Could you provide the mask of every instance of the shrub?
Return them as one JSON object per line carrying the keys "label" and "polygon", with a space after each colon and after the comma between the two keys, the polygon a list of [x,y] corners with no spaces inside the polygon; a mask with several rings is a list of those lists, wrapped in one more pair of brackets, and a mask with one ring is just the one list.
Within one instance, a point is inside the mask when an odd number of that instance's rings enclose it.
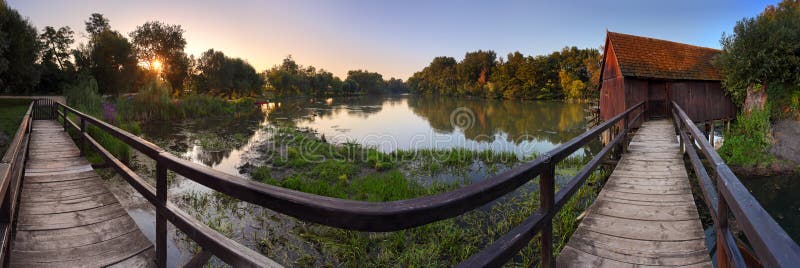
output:
{"label": "shrub", "polygon": [[748,166],[765,165],[770,163],[775,159],[769,154],[770,142],[769,138],[770,124],[770,107],[768,104],[764,109],[753,109],[749,115],[743,113],[738,115],[736,122],[729,131],[725,135],[725,140],[723,145],[718,151],[720,155],[724,158],[726,162],[733,165]]}

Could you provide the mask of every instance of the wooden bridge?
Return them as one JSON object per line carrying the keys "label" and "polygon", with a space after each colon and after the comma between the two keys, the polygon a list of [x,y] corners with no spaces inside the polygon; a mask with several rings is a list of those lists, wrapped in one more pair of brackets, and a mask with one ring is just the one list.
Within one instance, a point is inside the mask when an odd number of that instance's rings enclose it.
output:
{"label": "wooden bridge", "polygon": [[[541,203],[537,210],[513,229],[458,265],[462,267],[497,267],[511,259],[535,237],[541,240],[540,266],[584,267],[607,266],[679,266],[712,267],[684,161],[686,155],[702,190],[701,198],[709,209],[717,236],[717,264],[721,267],[745,267],[749,265],[788,267],[800,263],[800,248],[759,205],[715,152],[705,137],[679,106],[673,103],[671,120],[646,121],[628,144],[629,128],[644,121],[644,104],[640,103],[536,159],[499,174],[449,192],[414,199],[380,203],[347,200],[313,195],[268,185],[227,174],[176,157],[149,142],[63,104],[47,100],[37,100],[32,103],[0,165],[0,255],[4,266],[25,267],[117,266],[126,267],[166,266],[167,221],[203,248],[186,266],[200,266],[213,256],[235,267],[281,267],[278,263],[218,233],[181,210],[167,199],[167,169],[219,192],[302,220],[344,229],[378,232],[402,230],[457,216],[480,207],[538,177]],[[154,206],[156,211],[156,238],[154,244],[147,240],[113,195],[109,193],[84,157],[88,147],[92,148],[134,188]],[[552,218],[611,154],[620,160],[598,197],[558,256],[553,253]],[[110,134],[156,161],[156,186],[150,185],[101,146],[89,133],[89,128]],[[557,189],[555,182],[555,165],[603,133],[610,133],[613,139],[568,182]],[[735,238],[728,223],[734,217],[749,243],[746,247]],[[77,144],[69,135],[77,136]]]}

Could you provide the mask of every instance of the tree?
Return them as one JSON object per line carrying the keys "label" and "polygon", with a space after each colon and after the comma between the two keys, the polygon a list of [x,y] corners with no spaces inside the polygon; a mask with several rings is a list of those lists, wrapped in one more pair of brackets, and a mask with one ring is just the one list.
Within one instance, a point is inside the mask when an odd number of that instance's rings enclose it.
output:
{"label": "tree", "polygon": [[86,30],[89,35],[93,36],[98,34],[102,32],[111,30],[110,21],[101,14],[97,13],[90,14],[89,20],[85,22]]}
{"label": "tree", "polygon": [[348,72],[347,80],[352,80],[356,82],[359,87],[359,91],[363,91],[369,94],[381,94],[386,93],[386,84],[382,77],[382,75],[378,73],[371,72],[364,70],[352,70]]}
{"label": "tree", "polygon": [[71,54],[70,46],[74,43],[74,33],[69,26],[62,27],[57,30],[51,26],[47,26],[39,36],[39,40],[42,47],[41,60],[56,63],[60,69],[68,68],[72,63],[68,61]]}
{"label": "tree", "polygon": [[39,36],[39,41],[41,45],[41,49],[40,53],[41,57],[40,69],[41,75],[40,81],[37,87],[37,92],[61,92],[64,84],[74,82],[75,78],[75,68],[73,64],[70,60],[71,50],[71,46],[74,41],[73,34],[75,33],[68,27],[62,27],[57,30],[53,27],[47,26]]}
{"label": "tree", "polygon": [[39,81],[39,73],[37,69],[36,62],[38,60],[39,44],[37,37],[37,32],[35,28],[15,10],[8,7],[5,1],[0,1],[0,92],[8,92],[16,94],[29,94]]}
{"label": "tree", "polygon": [[94,13],[86,23],[86,31],[91,35],[87,45],[81,45],[78,49],[73,52],[79,71],[91,74],[97,81],[99,89],[101,94],[115,94],[131,91],[138,72],[136,57],[133,53],[133,47],[129,41],[118,32],[111,29],[108,20],[100,14]]}
{"label": "tree", "polygon": [[489,80],[492,70],[494,70],[496,65],[496,53],[490,50],[486,51],[478,50],[478,51],[466,53],[464,59],[457,64],[456,68],[460,85],[459,90],[459,95],[479,95],[482,88]]}
{"label": "tree", "polygon": [[[180,25],[170,25],[155,21],[151,21],[137,27],[137,29],[129,34],[133,44],[136,54],[140,61],[145,62],[148,66],[157,61],[161,63],[162,67],[160,71],[160,76],[170,84],[174,90],[179,90],[183,88],[183,84],[188,76],[189,61],[184,49],[186,44],[186,40],[183,36],[184,31]],[[153,66],[150,66],[152,72]]]}
{"label": "tree", "polygon": [[261,93],[264,83],[262,78],[249,63],[239,58],[230,58],[225,56],[223,52],[210,49],[202,54],[202,56],[197,60],[196,67],[197,73],[194,78],[197,91],[200,93],[208,93],[224,95],[229,97],[244,96]]}
{"label": "tree", "polygon": [[776,6],[771,5],[755,18],[745,18],[737,22],[732,35],[723,34],[721,41],[722,52],[715,60],[715,64],[719,67],[724,77],[723,82],[726,90],[739,104],[743,104],[746,112],[756,108],[763,108],[767,99],[766,90],[770,84],[800,85],[800,0],[784,0]]}
{"label": "tree", "polygon": [[409,87],[404,83],[402,79],[400,79],[390,78],[387,83],[387,89],[389,93],[396,94],[405,93],[409,92]]}
{"label": "tree", "polygon": [[337,94],[346,93],[348,94],[353,92],[343,92],[342,88],[343,84],[342,80],[331,73],[321,69],[318,70],[313,66],[304,67],[296,63],[290,55],[282,61],[282,65],[277,65],[264,72],[264,76],[267,82],[268,87],[280,95],[293,95],[297,94],[306,95]]}

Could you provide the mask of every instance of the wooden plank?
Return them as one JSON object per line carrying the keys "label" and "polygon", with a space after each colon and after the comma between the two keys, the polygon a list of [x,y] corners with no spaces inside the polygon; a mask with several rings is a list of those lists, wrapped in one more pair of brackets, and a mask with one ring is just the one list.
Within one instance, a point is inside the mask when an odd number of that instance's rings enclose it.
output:
{"label": "wooden plank", "polygon": [[114,204],[78,211],[59,213],[53,211],[48,214],[20,214],[17,225],[18,230],[43,230],[67,228],[95,223],[105,221],[122,216],[128,213],[123,209],[119,203]]}
{"label": "wooden plank", "polygon": [[97,267],[113,265],[120,267],[154,267],[153,245],[144,235],[116,198],[108,189],[86,159],[80,156],[80,152],[72,140],[63,130],[58,122],[37,120],[34,123],[25,175],[21,193],[15,234],[10,257],[10,267]]}
{"label": "wooden plank", "polygon": [[92,244],[107,240],[128,233],[138,230],[138,226],[131,220],[125,217],[119,217],[110,220],[87,225],[69,228],[46,230],[29,231],[21,230],[17,231],[14,247],[17,250],[23,250],[27,251],[38,250],[49,250],[75,247]]}
{"label": "wooden plank", "polygon": [[603,189],[570,239],[557,258],[557,267],[614,267],[669,266],[710,267],[711,263],[705,244],[704,234],[695,205],[682,156],[677,145],[672,124],[666,120],[644,122],[628,148],[629,152],[623,155]]}

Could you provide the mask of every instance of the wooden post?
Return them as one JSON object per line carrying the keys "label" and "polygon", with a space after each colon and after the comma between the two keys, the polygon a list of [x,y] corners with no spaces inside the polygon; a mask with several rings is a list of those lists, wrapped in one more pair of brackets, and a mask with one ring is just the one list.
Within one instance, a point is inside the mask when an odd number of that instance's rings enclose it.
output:
{"label": "wooden post", "polygon": [[713,148],[715,147],[714,143],[715,137],[715,123],[717,123],[713,120],[711,120],[710,129],[710,134],[709,141]]}
{"label": "wooden post", "polygon": [[726,122],[726,132],[729,132],[730,130],[730,125],[731,119],[727,119]]}
{"label": "wooden post", "polygon": [[623,139],[619,142],[623,143],[621,145],[621,153],[619,154],[625,154],[628,150],[628,135],[629,129],[628,125],[629,119],[627,114],[624,118],[623,123]]}
{"label": "wooden post", "polygon": [[67,131],[67,111],[66,106],[62,106],[63,121],[63,125],[64,131]]}
{"label": "wooden post", "polygon": [[80,143],[81,141],[80,148],[80,155],[83,156],[85,155],[86,141],[86,136],[85,138],[86,132],[86,121],[85,117],[81,116],[80,127],[81,134],[80,135]]}
{"label": "wooden post", "polygon": [[[717,245],[717,263],[719,268],[724,268],[731,267],[730,259],[727,253],[728,251],[728,247],[736,247],[736,245],[727,245],[726,243],[725,234],[728,229],[728,208],[723,196],[718,189],[717,191],[718,195],[718,211],[717,215],[718,219],[718,227],[716,231]],[[725,187],[719,182],[719,178],[717,178],[717,187]]]}
{"label": "wooden post", "polygon": [[542,210],[546,215],[546,222],[541,232],[541,267],[555,267],[555,263],[553,259],[553,252],[552,245],[553,241],[552,234],[552,219],[555,215],[555,212],[553,208],[554,200],[555,163],[550,159],[547,160],[548,165],[543,173],[540,174],[540,206]]}
{"label": "wooden post", "polygon": [[681,122],[679,118],[678,120],[680,121],[676,122],[676,124],[678,133],[679,147],[682,155],[686,154],[685,143],[683,136],[683,127],[682,120]]}
{"label": "wooden post", "polygon": [[156,196],[157,201],[156,208],[156,263],[158,267],[165,268],[167,263],[167,245],[166,241],[167,237],[167,220],[164,214],[167,201],[167,170],[162,158],[160,155],[157,160]]}

